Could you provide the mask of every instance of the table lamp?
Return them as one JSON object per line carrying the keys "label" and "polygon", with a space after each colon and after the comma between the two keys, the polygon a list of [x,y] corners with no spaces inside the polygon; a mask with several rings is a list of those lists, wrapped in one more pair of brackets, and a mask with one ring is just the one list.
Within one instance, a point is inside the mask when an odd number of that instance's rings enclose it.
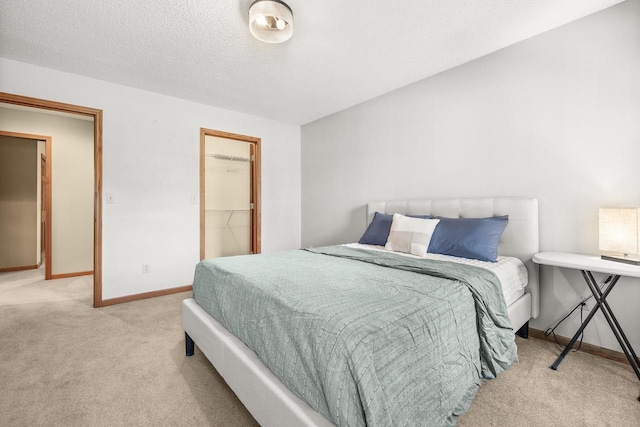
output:
{"label": "table lamp", "polygon": [[600,256],[603,259],[635,265],[640,265],[640,208],[601,208],[599,211],[599,249],[608,254]]}

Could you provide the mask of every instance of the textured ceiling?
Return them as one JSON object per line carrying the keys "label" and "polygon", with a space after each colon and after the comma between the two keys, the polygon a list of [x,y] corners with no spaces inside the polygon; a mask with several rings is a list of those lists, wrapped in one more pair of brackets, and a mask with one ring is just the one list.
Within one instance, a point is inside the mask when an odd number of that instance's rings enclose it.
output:
{"label": "textured ceiling", "polygon": [[253,0],[1,0],[0,5],[0,56],[24,62],[78,74],[294,124],[304,124],[464,63],[512,44],[621,2],[617,0],[418,0],[391,1],[373,0],[287,0],[294,13],[295,25],[292,39],[281,45],[266,44],[253,39],[248,30],[248,8]]}

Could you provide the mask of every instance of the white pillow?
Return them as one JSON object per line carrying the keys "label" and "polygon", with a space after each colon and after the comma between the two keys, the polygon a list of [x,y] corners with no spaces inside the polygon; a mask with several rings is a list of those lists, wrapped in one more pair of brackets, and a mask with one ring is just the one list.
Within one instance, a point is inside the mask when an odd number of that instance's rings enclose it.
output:
{"label": "white pillow", "polygon": [[399,214],[394,214],[390,232],[385,247],[386,250],[408,253],[419,256],[425,256],[432,236],[435,228],[440,220],[438,219],[426,219],[409,217]]}

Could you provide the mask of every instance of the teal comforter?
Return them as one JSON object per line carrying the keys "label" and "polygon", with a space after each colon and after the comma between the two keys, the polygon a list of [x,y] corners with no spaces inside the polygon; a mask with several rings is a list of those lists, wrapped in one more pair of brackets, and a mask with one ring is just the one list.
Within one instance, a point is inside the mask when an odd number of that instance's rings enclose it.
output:
{"label": "teal comforter", "polygon": [[336,246],[322,248],[204,260],[196,268],[193,290],[196,302],[255,352],[264,363],[289,389],[338,426],[434,426],[455,425],[458,416],[467,410],[483,378],[493,378],[517,360],[516,347],[499,281],[493,273],[477,267],[440,261],[410,258],[394,254]]}

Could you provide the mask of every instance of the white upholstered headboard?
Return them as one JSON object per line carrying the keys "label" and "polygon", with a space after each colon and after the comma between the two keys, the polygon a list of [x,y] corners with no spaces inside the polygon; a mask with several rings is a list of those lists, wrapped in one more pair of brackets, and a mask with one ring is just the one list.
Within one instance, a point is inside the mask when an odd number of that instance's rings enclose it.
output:
{"label": "white upholstered headboard", "polygon": [[536,318],[539,313],[539,293],[538,270],[537,264],[533,263],[532,256],[539,251],[538,212],[538,199],[526,198],[459,198],[457,199],[433,199],[402,201],[372,202],[367,204],[367,226],[371,221],[375,212],[390,214],[397,213],[408,215],[428,215],[450,217],[460,217],[471,218],[509,215],[509,222],[501,238],[498,249],[499,255],[516,257],[522,260],[527,268],[529,275],[529,282],[525,291],[531,294],[532,304],[532,317]]}

